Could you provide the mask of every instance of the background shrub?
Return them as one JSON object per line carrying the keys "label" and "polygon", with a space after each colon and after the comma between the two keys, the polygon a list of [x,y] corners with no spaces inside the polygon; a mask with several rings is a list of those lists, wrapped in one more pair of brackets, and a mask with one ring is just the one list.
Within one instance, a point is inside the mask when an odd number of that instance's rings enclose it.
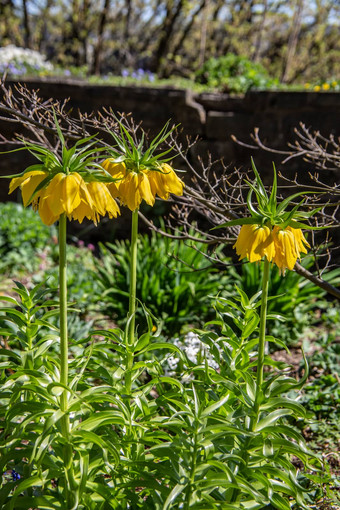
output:
{"label": "background shrub", "polygon": [[56,234],[56,227],[48,227],[42,223],[39,216],[30,208],[26,209],[20,204],[9,202],[7,203],[0,203],[0,215],[1,219],[0,228],[0,268],[2,272],[6,272],[10,271],[14,273],[21,270],[32,272],[38,269],[41,262],[40,256],[45,251],[47,247],[54,245],[53,238]]}
{"label": "background shrub", "polygon": [[[183,326],[200,326],[214,314],[211,304],[211,297],[222,291],[231,291],[232,281],[229,276],[222,273],[207,260],[204,254],[208,252],[208,246],[202,242],[194,243],[180,241],[162,236],[153,232],[150,237],[146,235],[140,237],[139,241],[137,269],[137,297],[155,316],[163,322],[163,331],[165,335],[174,335],[179,333]],[[128,289],[130,280],[129,275],[130,241],[117,241],[113,244],[100,244],[100,254],[101,262],[95,275],[100,285],[101,291],[102,311],[113,318],[120,326],[125,325],[129,299]],[[139,309],[137,321],[142,329],[146,327],[143,311]]]}
{"label": "background shrub", "polygon": [[[280,275],[277,266],[272,266],[271,271],[271,278],[269,284],[269,291],[271,298],[268,304],[268,312],[272,318],[267,325],[268,333],[281,339],[288,345],[292,346],[300,340],[304,331],[322,320],[319,311],[329,308],[330,304],[325,291],[294,271],[288,271],[284,277]],[[260,291],[261,273],[261,266],[257,264],[243,263],[239,273],[232,273],[238,286],[249,296],[253,295]],[[336,286],[340,283],[340,268],[323,273],[323,279]],[[312,257],[307,256],[302,259],[302,265],[310,269],[313,263]]]}
{"label": "background shrub", "polygon": [[279,85],[278,81],[270,78],[266,70],[259,64],[252,62],[246,57],[229,53],[218,58],[211,58],[205,62],[201,68],[197,71],[195,79],[197,82],[205,84],[212,87],[220,89],[226,92],[242,93],[254,88],[258,89],[262,89]]}

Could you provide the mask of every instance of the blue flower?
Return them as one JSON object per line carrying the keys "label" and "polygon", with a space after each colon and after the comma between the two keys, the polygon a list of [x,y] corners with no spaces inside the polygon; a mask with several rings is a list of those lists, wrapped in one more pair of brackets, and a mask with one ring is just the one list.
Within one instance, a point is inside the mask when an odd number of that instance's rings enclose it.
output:
{"label": "blue flower", "polygon": [[12,473],[12,477],[13,481],[17,481],[20,480],[21,477],[19,473],[17,473],[13,468]]}

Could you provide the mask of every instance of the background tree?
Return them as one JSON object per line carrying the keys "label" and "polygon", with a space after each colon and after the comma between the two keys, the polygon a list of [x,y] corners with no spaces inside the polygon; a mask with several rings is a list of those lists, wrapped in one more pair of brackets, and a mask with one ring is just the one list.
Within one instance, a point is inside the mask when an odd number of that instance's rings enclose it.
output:
{"label": "background tree", "polygon": [[265,66],[272,76],[280,78],[286,83],[336,79],[340,73],[340,42],[339,38],[340,12],[340,0],[316,0],[311,2],[304,0],[125,0],[95,2],[91,0],[45,0],[38,3],[34,0],[24,0],[18,4],[10,0],[0,0],[0,45],[14,44],[44,51],[53,62],[77,67],[86,66],[94,74],[111,72],[119,75],[124,68],[151,70],[161,77],[177,75],[189,77],[209,58],[224,55],[229,52],[244,56]]}

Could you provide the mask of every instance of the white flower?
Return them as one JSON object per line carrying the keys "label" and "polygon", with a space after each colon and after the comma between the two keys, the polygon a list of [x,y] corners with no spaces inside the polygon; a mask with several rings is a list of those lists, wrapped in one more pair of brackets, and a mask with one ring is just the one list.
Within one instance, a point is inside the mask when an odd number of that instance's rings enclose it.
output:
{"label": "white flower", "polygon": [[[210,353],[209,347],[204,343],[202,342],[197,334],[193,332],[190,332],[185,335],[184,340],[174,339],[173,342],[177,347],[184,351],[188,358],[191,362],[196,364],[199,362],[199,358],[207,359],[207,362],[210,367],[216,370],[220,367],[216,361],[215,361]],[[179,362],[179,358],[174,356],[168,356],[167,361],[168,367],[165,368],[165,372],[167,375],[174,376]]]}
{"label": "white flower", "polygon": [[15,75],[26,74],[33,71],[39,72],[40,71],[53,71],[53,65],[47,61],[45,56],[38,52],[33,50],[17,47],[13,45],[9,45],[4,47],[0,48],[0,72],[7,70],[10,74]]}

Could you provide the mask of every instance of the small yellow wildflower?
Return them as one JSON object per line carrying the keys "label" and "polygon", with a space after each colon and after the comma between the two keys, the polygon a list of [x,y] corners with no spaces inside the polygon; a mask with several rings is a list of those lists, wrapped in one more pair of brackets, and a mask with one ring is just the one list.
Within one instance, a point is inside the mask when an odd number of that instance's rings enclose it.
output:
{"label": "small yellow wildflower", "polygon": [[308,82],[304,84],[304,88],[309,89],[310,87],[310,83]]}
{"label": "small yellow wildflower", "polygon": [[334,81],[331,82],[332,87],[334,87],[335,88],[338,84],[338,82],[334,80]]}
{"label": "small yellow wildflower", "polygon": [[113,183],[109,183],[107,187],[114,198],[118,197],[123,205],[126,205],[129,209],[133,211],[138,208],[143,199],[150,206],[154,205],[156,195],[165,200],[169,199],[169,194],[172,193],[181,196],[183,192],[184,183],[176,174],[172,167],[166,163],[159,164],[158,170],[147,169],[131,170],[126,167],[125,163],[116,163],[113,158],[108,158],[102,164],[103,168],[110,173],[112,177],[119,180]]}
{"label": "small yellow wildflower", "polygon": [[318,85],[317,85],[313,87],[313,89],[315,92],[319,92],[321,89],[322,88]]}
{"label": "small yellow wildflower", "polygon": [[322,88],[325,92],[326,91],[330,89],[330,85],[328,83],[324,83],[322,84]]}

